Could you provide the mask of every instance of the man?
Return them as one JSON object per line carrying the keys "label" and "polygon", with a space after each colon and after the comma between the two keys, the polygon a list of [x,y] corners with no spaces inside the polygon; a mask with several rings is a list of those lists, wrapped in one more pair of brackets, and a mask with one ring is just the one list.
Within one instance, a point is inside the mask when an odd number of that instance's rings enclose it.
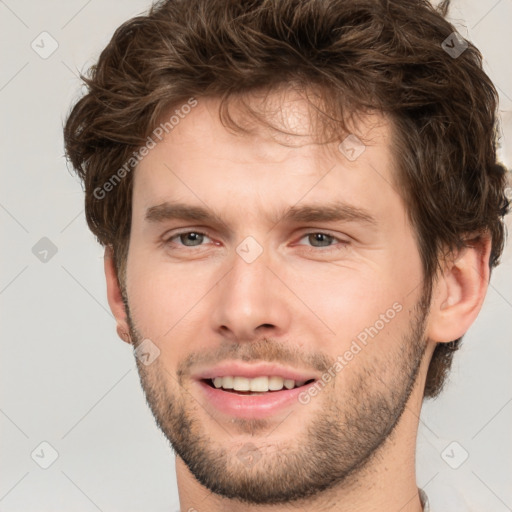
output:
{"label": "man", "polygon": [[508,205],[504,192],[505,170],[496,160],[495,135],[496,91],[481,67],[481,54],[444,19],[446,3],[437,10],[425,1],[333,0],[169,0],[119,27],[87,80],[88,92],[74,107],[64,128],[68,158],[85,183],[87,223],[104,246],[108,298],[121,339],[133,345],[142,385],[155,420],[174,448],[181,511],[427,511],[428,498],[415,484],[415,442],[422,400],[439,394],[456,348],[482,306],[490,276],[503,248],[503,222]]}

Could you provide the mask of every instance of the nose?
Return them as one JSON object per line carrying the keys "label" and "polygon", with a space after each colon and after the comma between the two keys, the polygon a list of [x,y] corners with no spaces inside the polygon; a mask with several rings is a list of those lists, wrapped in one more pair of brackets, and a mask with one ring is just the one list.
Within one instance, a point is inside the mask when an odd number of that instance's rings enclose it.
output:
{"label": "nose", "polygon": [[286,303],[289,298],[283,284],[276,276],[276,271],[269,268],[269,260],[264,252],[256,260],[249,263],[236,253],[232,257],[233,263],[231,269],[216,286],[215,306],[211,318],[214,330],[222,335],[224,339],[252,341],[265,335],[278,337],[289,330],[291,318],[290,304]]}

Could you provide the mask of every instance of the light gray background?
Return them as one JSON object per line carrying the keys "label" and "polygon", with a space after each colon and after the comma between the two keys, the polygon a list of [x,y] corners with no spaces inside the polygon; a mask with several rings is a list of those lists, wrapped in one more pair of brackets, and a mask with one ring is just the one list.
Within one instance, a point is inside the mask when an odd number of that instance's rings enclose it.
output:
{"label": "light gray background", "polygon": [[[62,125],[71,103],[81,94],[76,70],[83,70],[93,63],[119,24],[149,7],[147,0],[112,1],[86,0],[0,0],[0,33],[3,63],[0,67],[1,157],[0,217],[2,229],[2,263],[0,271],[1,342],[0,449],[0,511],[176,511],[179,507],[172,451],[154,423],[142,393],[130,347],[118,339],[106,299],[101,250],[85,225],[81,185],[67,170],[63,154]],[[443,488],[456,487],[478,511],[497,512],[512,510],[511,468],[512,444],[509,432],[512,421],[511,357],[512,307],[512,254],[510,245],[505,252],[502,265],[494,272],[484,308],[457,355],[449,383],[443,395],[434,402],[427,402],[422,413],[417,456],[418,483],[425,488],[439,511],[458,509],[445,503]],[[500,91],[503,139],[500,154],[509,169],[512,165],[512,82],[511,47],[512,0],[468,0],[455,3],[450,13],[460,32],[480,48],[485,58],[485,67]],[[39,41],[46,30],[58,43],[58,49],[45,60],[30,47],[33,40]],[[59,251],[45,263],[36,258],[31,249],[43,237],[49,238]],[[47,470],[35,463],[49,462],[50,449],[38,446],[46,440],[60,455]],[[466,450],[470,457],[457,469],[449,467],[461,461]]]}

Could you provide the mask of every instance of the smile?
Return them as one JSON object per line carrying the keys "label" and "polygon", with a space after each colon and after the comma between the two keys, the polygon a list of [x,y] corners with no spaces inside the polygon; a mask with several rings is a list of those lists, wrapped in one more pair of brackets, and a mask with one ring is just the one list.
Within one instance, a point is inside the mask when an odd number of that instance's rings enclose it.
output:
{"label": "smile", "polygon": [[286,379],[280,376],[260,376],[253,378],[249,378],[241,376],[226,376],[222,377],[215,377],[212,379],[206,379],[206,382],[215,388],[242,394],[263,394],[263,393],[280,391],[284,388],[288,390],[303,386],[304,384],[312,382],[314,379],[307,381],[302,380],[298,381],[291,379]]}
{"label": "smile", "polygon": [[[249,419],[267,418],[277,414],[290,407],[303,407],[299,400],[299,395],[307,391],[310,385],[316,381],[312,379],[305,382],[290,380],[285,383],[282,377],[275,378],[271,377],[258,377],[251,379],[236,376],[232,377],[217,378],[217,388],[213,379],[204,379],[195,381],[199,386],[204,402],[204,408],[215,416],[219,412],[227,416]],[[252,389],[263,389],[267,387],[267,391],[256,391]],[[279,387],[279,389],[270,389],[274,387]],[[283,380],[282,385],[278,379]],[[223,388],[227,384],[228,388]]]}

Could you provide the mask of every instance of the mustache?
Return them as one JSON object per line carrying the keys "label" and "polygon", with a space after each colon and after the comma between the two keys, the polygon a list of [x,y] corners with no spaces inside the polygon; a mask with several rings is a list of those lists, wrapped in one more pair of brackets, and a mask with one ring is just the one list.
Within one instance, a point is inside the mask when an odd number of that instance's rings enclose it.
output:
{"label": "mustache", "polygon": [[285,364],[296,367],[309,368],[324,373],[336,360],[318,351],[311,353],[306,353],[299,347],[288,342],[280,341],[269,338],[263,338],[255,341],[225,342],[218,347],[210,349],[204,349],[190,354],[178,364],[177,375],[179,379],[189,375],[193,366],[198,365],[213,365],[227,360],[249,362],[269,362]]}
{"label": "mustache", "polygon": [[[190,375],[192,367],[196,365],[214,365],[227,360],[245,362],[259,362],[278,363],[317,371],[323,374],[334,365],[337,360],[333,357],[318,351],[312,352],[306,352],[298,345],[294,345],[292,341],[279,340],[269,337],[265,337],[255,340],[222,340],[220,345],[216,347],[202,347],[198,350],[189,354],[186,358],[177,364],[177,379],[182,385],[182,378]],[[126,300],[127,320],[134,349],[145,339],[135,326]]]}

